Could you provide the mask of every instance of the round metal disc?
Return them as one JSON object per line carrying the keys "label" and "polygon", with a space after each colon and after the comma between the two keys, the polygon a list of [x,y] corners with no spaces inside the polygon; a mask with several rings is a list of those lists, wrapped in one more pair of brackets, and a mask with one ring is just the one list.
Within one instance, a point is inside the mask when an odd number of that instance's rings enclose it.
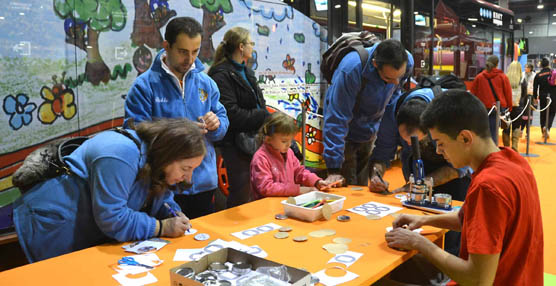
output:
{"label": "round metal disc", "polygon": [[196,234],[194,237],[195,240],[202,241],[208,240],[210,237],[211,236],[205,233],[198,233],[200,234]]}
{"label": "round metal disc", "polygon": [[337,220],[343,222],[351,221],[350,220],[350,216],[346,215],[341,215],[337,217]]}
{"label": "round metal disc", "polygon": [[302,242],[307,241],[308,237],[307,239],[307,236],[296,236],[298,237],[294,237],[293,240],[297,242]]}
{"label": "round metal disc", "polygon": [[292,228],[288,226],[286,226],[279,228],[279,231],[282,232],[288,232],[292,231]]}
{"label": "round metal disc", "polygon": [[286,232],[278,232],[274,234],[274,237],[278,239],[283,239],[289,237],[289,234]]}
{"label": "round metal disc", "polygon": [[276,214],[275,217],[275,219],[280,220],[284,220],[288,218],[285,214]]}

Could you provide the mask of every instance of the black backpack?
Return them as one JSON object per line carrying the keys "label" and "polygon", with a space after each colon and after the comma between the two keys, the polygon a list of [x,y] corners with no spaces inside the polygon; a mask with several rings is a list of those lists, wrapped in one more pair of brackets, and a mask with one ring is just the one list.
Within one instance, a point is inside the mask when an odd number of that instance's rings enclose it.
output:
{"label": "black backpack", "polygon": [[361,32],[357,32],[345,33],[339,38],[324,52],[320,66],[321,73],[326,80],[331,83],[334,72],[345,55],[352,51],[357,51],[361,60],[362,66],[363,68],[368,60],[369,54],[365,48],[371,46],[380,41],[374,34],[367,31],[363,31]]}
{"label": "black backpack", "polygon": [[447,89],[459,89],[466,90],[467,88],[463,80],[462,80],[455,75],[451,73],[451,74],[440,76],[433,76],[423,77],[419,83],[416,87],[402,94],[398,100],[396,104],[395,110],[395,114],[397,114],[402,104],[410,93],[417,90],[424,88],[431,88],[433,92],[435,97],[442,93],[442,88]]}
{"label": "black backpack", "polygon": [[[63,157],[69,155],[91,137],[72,137],[58,139],[48,143],[38,148],[29,154],[25,159],[23,163],[12,176],[13,185],[20,189],[22,193],[26,192],[39,182],[65,174],[71,174],[71,171],[63,159]],[[137,146],[141,151],[141,143],[132,135],[124,129],[120,128],[115,128],[111,130],[124,135],[132,140]]]}

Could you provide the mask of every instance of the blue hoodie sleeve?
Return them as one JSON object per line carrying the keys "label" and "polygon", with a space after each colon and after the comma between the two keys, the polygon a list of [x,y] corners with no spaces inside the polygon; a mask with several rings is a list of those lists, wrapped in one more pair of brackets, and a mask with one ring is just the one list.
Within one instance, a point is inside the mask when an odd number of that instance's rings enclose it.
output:
{"label": "blue hoodie sleeve", "polygon": [[152,120],[152,91],[148,84],[140,79],[137,79],[132,86],[130,90],[127,95],[124,106],[125,110],[124,128],[129,128],[128,123],[130,118],[133,118],[136,124],[143,121]]}
{"label": "blue hoodie sleeve", "polygon": [[223,139],[226,133],[229,126],[229,122],[226,111],[225,107],[220,103],[220,93],[218,88],[215,82],[210,78],[210,87],[211,105],[210,110],[219,118],[220,124],[219,128],[213,131],[211,131],[206,134],[206,138],[210,141],[214,142],[219,141]]}
{"label": "blue hoodie sleeve", "polygon": [[387,105],[386,109],[378,130],[377,137],[374,148],[369,161],[379,162],[389,164],[391,160],[393,160],[396,151],[400,141],[400,136],[398,131],[397,124],[395,118],[395,109],[396,101],[392,101],[391,103]]}
{"label": "blue hoodie sleeve", "polygon": [[136,179],[137,170],[128,163],[120,159],[112,157],[102,157],[95,161],[91,169],[89,182],[91,190],[93,215],[100,230],[108,236],[119,241],[126,241],[147,239],[154,236],[156,225],[156,220],[143,212],[136,211],[128,207],[129,192]]}
{"label": "blue hoodie sleeve", "polygon": [[[342,68],[344,62],[350,54],[349,54],[342,60],[333,77],[332,82],[326,93],[324,111],[323,143],[324,147],[323,155],[327,168],[340,168],[344,160],[345,137],[347,136],[349,127],[348,126],[353,117],[353,110],[358,92],[361,84],[361,74],[360,61],[357,54],[354,55],[357,59],[356,64],[353,64],[354,67],[346,67],[349,63]],[[345,70],[351,70],[351,72],[345,72]]]}

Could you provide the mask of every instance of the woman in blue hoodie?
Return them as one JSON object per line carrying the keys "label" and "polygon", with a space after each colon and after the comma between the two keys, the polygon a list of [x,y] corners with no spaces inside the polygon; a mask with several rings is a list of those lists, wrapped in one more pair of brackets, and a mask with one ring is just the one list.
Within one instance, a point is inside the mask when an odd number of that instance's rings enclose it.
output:
{"label": "woman in blue hoodie", "polygon": [[[128,130],[130,138],[118,132],[107,131],[90,138],[64,159],[71,172],[42,182],[35,185],[14,203],[14,222],[20,243],[29,261],[34,262],[96,245],[112,240],[122,241],[141,240],[159,236],[174,237],[181,236],[190,226],[189,220],[181,211],[173,199],[173,194],[167,187],[183,181],[191,181],[193,170],[200,165],[205,154],[204,139],[201,131],[196,124],[186,119],[164,119],[152,122],[146,121],[138,125],[135,130]],[[173,217],[170,210],[163,205],[168,204],[178,215]]]}

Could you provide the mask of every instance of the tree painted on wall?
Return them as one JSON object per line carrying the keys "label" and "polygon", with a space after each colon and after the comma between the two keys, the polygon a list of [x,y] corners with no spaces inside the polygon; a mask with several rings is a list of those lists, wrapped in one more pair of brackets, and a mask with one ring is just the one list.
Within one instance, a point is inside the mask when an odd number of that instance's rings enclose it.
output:
{"label": "tree painted on wall", "polygon": [[233,12],[233,7],[230,0],[190,0],[191,5],[196,8],[203,9],[203,20],[202,24],[203,30],[201,49],[199,55],[199,59],[203,62],[208,63],[212,61],[215,50],[212,39],[212,35],[220,29],[227,23],[224,20],[224,13],[229,13]]}
{"label": "tree painted on wall", "polygon": [[133,25],[133,31],[131,35],[131,39],[134,45],[139,46],[145,45],[151,48],[157,49],[161,49],[163,40],[160,30],[172,17],[176,16],[176,11],[169,8],[167,1],[159,1],[151,0],[150,3],[146,0],[134,0],[135,6],[135,17]]}
{"label": "tree painted on wall", "polygon": [[94,85],[98,85],[101,81],[107,83],[110,79],[110,70],[103,60],[99,50],[98,40],[101,32],[112,30],[113,31],[121,31],[125,26],[127,13],[126,9],[121,0],[83,0],[79,1],[71,0],[53,0],[54,10],[59,17],[65,20],[66,42],[74,45],[87,53],[87,61],[85,69],[85,73],[89,82]]}

